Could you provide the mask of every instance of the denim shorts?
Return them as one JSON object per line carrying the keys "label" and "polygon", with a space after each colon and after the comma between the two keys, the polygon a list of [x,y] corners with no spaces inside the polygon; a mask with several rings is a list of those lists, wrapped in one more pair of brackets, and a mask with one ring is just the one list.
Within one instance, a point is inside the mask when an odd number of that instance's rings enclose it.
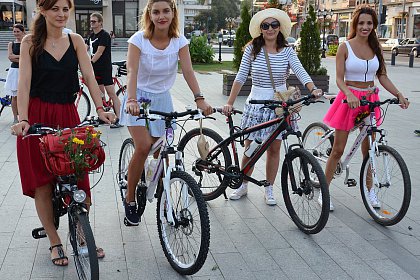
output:
{"label": "denim shorts", "polygon": [[[171,112],[175,110],[174,109],[171,95],[169,91],[164,92],[160,93],[152,93],[144,91],[137,89],[136,95],[138,101],[141,97],[151,99],[151,103],[149,109],[152,110],[167,112]],[[125,94],[123,98],[122,103],[120,114],[120,124],[124,125],[128,127],[133,126],[146,126],[146,123],[144,119],[138,119],[138,117],[126,113],[126,105],[128,97],[128,94]],[[156,120],[152,121],[149,121],[149,132],[152,137],[160,137],[165,134],[165,124],[164,120]]]}

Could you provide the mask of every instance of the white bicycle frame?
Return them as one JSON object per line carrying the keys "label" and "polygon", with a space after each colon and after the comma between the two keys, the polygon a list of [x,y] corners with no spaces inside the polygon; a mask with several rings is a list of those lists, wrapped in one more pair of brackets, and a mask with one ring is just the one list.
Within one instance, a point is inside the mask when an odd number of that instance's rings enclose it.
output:
{"label": "white bicycle frame", "polygon": [[[340,168],[337,168],[335,174],[339,176],[342,174],[344,165],[346,170],[346,175],[344,181],[345,185],[348,181],[349,175],[349,164],[355,153],[358,149],[362,143],[366,136],[368,136],[369,142],[369,155],[371,167],[371,172],[373,177],[373,181],[375,185],[379,186],[379,183],[376,172],[376,164],[374,155],[378,150],[378,142],[376,139],[372,139],[372,135],[368,134],[368,130],[377,127],[377,121],[376,117],[375,112],[370,112],[370,115],[363,119],[363,121],[357,126],[355,128],[362,126],[361,130],[355,141],[352,146],[349,152],[346,156],[344,160],[339,162]],[[326,141],[328,141],[330,136],[334,134],[334,130],[330,130],[325,134],[321,137],[321,141],[314,147],[309,150],[316,149]],[[382,136],[386,136],[386,131],[382,129],[380,132]],[[327,159],[316,157],[320,161],[326,163]],[[390,176],[388,171],[387,174],[387,181],[390,182]],[[387,171],[387,161],[384,163]],[[386,140],[381,141],[386,145]]]}

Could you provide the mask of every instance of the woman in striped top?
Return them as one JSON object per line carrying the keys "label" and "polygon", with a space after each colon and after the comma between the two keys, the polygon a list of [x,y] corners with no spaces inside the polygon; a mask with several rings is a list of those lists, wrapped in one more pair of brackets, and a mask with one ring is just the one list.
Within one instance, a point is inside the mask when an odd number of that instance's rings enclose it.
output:
{"label": "woman in striped top", "polygon": [[[249,30],[253,39],[245,48],[239,71],[233,84],[228,101],[223,110],[225,114],[229,114],[232,110],[234,102],[242,86],[245,82],[250,71],[252,78],[252,87],[251,92],[246,102],[240,127],[244,128],[268,121],[277,117],[274,111],[267,109],[261,109],[262,105],[249,104],[249,99],[264,99],[268,100],[273,99],[274,92],[269,74],[264,52],[268,53],[271,69],[273,75],[276,91],[286,91],[286,80],[289,74],[291,68],[303,85],[304,85],[315,95],[321,95],[322,91],[316,88],[311,79],[301,64],[296,54],[292,48],[288,46],[286,39],[290,35],[291,25],[290,19],[284,11],[277,9],[270,8],[259,12],[253,16],[251,20]],[[276,205],[276,201],[273,194],[273,186],[279,166],[281,140],[281,133],[267,150],[266,171],[266,178],[270,185],[265,188],[265,202],[269,205]],[[264,139],[276,128],[270,127],[266,129],[251,133],[245,143],[246,149],[254,139],[258,137]],[[236,200],[247,194],[247,186],[248,182],[244,181],[240,188],[236,189],[230,196],[230,199]],[[242,160],[243,165],[250,159],[245,154]],[[293,121],[292,125],[295,129],[297,124]]]}

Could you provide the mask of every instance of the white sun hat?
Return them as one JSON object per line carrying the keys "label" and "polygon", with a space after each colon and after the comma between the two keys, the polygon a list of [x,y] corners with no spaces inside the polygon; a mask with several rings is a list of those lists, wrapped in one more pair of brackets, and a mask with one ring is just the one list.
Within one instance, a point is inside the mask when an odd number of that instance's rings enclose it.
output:
{"label": "white sun hat", "polygon": [[250,34],[252,38],[256,38],[260,36],[261,32],[261,27],[260,29],[261,24],[265,19],[269,18],[273,18],[279,21],[280,25],[280,31],[285,38],[289,37],[291,30],[291,21],[287,13],[282,10],[275,8],[270,8],[259,11],[252,18],[250,22],[249,29]]}

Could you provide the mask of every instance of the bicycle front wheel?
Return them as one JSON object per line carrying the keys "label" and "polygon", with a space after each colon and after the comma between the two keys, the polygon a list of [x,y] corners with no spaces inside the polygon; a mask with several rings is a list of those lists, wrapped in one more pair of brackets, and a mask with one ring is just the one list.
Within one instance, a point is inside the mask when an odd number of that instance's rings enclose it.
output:
{"label": "bicycle front wheel", "polygon": [[[316,122],[309,125],[305,130],[302,137],[302,143],[304,148],[308,151],[318,160],[320,164],[322,169],[325,170],[327,160],[332,150],[333,145],[334,141],[334,136],[332,135],[327,139],[323,142],[323,138],[326,133],[330,130],[328,126],[320,122]],[[314,186],[319,187],[318,184]]]}
{"label": "bicycle front wheel", "polygon": [[89,98],[86,92],[82,91],[77,94],[76,99],[74,103],[76,107],[81,123],[82,122],[90,115],[91,110],[91,106]]}
{"label": "bicycle front wheel", "polygon": [[[160,240],[164,253],[172,267],[179,273],[183,275],[191,275],[200,270],[206,260],[209,248],[210,238],[210,227],[207,207],[200,190],[194,179],[187,173],[183,171],[175,171],[171,173],[170,185],[169,188],[159,188],[157,206],[157,215],[158,231]],[[169,221],[170,215],[175,219],[174,224]],[[168,212],[169,205],[172,205],[172,213]],[[165,191],[170,191],[169,195]]]}
{"label": "bicycle front wheel", "polygon": [[[371,162],[369,155],[364,160],[361,168],[360,179],[360,188],[363,202],[368,212],[376,222],[384,226],[389,226],[394,225],[402,220],[409,208],[411,197],[411,181],[408,169],[401,155],[394,149],[388,146],[380,145],[374,155],[374,157]],[[377,181],[372,181],[372,162],[376,175]]]}
{"label": "bicycle front wheel", "polygon": [[79,279],[87,280],[90,279],[94,280],[99,279],[99,267],[97,255],[95,242],[91,227],[89,222],[87,213],[83,212],[79,213],[76,211],[68,214],[69,220],[70,242],[72,246],[73,250],[73,254],[77,272]]}
{"label": "bicycle front wheel", "polygon": [[[298,148],[291,151],[286,157],[283,163],[281,177],[283,197],[290,216],[299,229],[308,234],[315,234],[321,231],[326,224],[329,216],[329,208],[330,200],[326,177],[321,167],[316,159],[307,151],[301,148]],[[319,206],[318,199],[322,200],[322,206]]]}
{"label": "bicycle front wheel", "polygon": [[117,178],[118,176],[118,183],[122,200],[124,200],[126,195],[127,187],[128,166],[134,153],[135,148],[134,143],[132,138],[129,138],[125,139],[121,147],[120,151]]}

